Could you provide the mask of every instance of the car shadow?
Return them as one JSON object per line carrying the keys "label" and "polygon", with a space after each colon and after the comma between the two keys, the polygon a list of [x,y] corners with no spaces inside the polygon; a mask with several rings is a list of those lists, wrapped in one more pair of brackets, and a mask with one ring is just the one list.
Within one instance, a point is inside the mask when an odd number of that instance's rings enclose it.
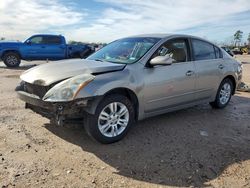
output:
{"label": "car shadow", "polygon": [[[249,107],[250,103],[250,99],[242,96],[235,96],[228,107],[222,110],[215,110],[206,104],[183,110],[151,118],[138,122],[124,139],[119,142],[108,145],[103,145],[91,140],[86,134],[83,128],[79,127],[58,127],[48,124],[45,125],[46,129],[63,139],[69,142],[79,146],[85,151],[92,153],[109,165],[117,169],[119,175],[151,183],[172,186],[192,186],[199,187],[206,186],[208,181],[216,178],[230,165],[250,159],[250,152],[249,148],[250,142],[250,126],[249,122],[250,112]],[[240,119],[241,124],[237,123]]]}
{"label": "car shadow", "polygon": [[250,64],[250,62],[240,62],[243,64]]}

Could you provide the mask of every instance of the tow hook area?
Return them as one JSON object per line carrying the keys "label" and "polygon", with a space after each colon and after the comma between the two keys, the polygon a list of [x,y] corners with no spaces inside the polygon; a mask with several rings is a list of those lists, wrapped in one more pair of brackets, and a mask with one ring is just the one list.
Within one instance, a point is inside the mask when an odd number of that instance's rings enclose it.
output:
{"label": "tow hook area", "polygon": [[61,105],[59,105],[57,108],[56,122],[58,126],[64,126],[64,122],[65,118],[62,114],[64,109],[65,108]]}
{"label": "tow hook area", "polygon": [[56,122],[58,126],[64,126],[64,123],[65,117],[61,115],[57,115],[56,118]]}
{"label": "tow hook area", "polygon": [[[83,117],[81,116],[81,112],[73,108],[73,109],[70,110],[66,108],[66,107],[62,105],[58,105],[56,108],[56,112],[54,116],[54,121],[52,120],[53,123],[59,126],[64,126],[68,124],[70,124],[69,125],[82,123]],[[76,114],[72,113],[65,113],[65,111],[68,112],[74,112],[74,110],[75,110]]]}

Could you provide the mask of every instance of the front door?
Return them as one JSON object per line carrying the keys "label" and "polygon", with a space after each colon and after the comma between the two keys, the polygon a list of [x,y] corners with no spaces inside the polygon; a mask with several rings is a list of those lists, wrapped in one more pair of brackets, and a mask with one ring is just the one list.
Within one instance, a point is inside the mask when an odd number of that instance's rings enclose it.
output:
{"label": "front door", "polygon": [[22,55],[23,53],[23,58],[29,60],[39,60],[46,59],[46,47],[45,49],[42,45],[43,41],[43,36],[36,36],[32,37],[25,42],[21,49],[20,48]]}
{"label": "front door", "polygon": [[164,56],[170,54],[174,60],[171,65],[150,67],[145,67],[144,72],[145,87],[144,91],[145,109],[145,113],[150,113],[164,111],[164,110],[193,102],[195,98],[194,92],[195,88],[195,79],[196,79],[194,62],[190,60],[189,47],[187,39],[173,39],[163,44],[156,52],[151,59],[157,56]]}
{"label": "front door", "polygon": [[43,44],[42,46],[45,50],[45,57],[48,59],[52,59],[50,60],[57,59],[64,59],[66,56],[66,45],[62,40],[61,36],[44,36],[43,39]]}

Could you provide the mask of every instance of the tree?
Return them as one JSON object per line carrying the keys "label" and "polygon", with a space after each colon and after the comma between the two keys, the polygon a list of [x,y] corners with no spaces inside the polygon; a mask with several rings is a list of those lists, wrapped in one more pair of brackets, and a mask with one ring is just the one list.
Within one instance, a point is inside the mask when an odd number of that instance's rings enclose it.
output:
{"label": "tree", "polygon": [[85,45],[86,43],[78,41],[72,41],[74,40],[70,41],[69,40],[68,44],[75,45]]}
{"label": "tree", "polygon": [[0,40],[1,41],[5,40],[5,37],[1,37]]}
{"label": "tree", "polygon": [[240,30],[236,31],[236,33],[234,35],[235,46],[236,48],[237,44],[239,45],[241,41],[243,36],[243,32]]}
{"label": "tree", "polygon": [[247,41],[248,39],[248,44],[250,48],[250,33],[249,33],[248,37]]}

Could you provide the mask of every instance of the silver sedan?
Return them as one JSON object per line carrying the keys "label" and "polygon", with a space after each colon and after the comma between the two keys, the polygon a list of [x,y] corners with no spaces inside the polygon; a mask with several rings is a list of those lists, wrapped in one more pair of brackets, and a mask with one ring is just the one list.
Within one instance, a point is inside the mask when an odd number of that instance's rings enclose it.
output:
{"label": "silver sedan", "polygon": [[215,108],[224,108],[229,102],[241,78],[242,72],[241,64],[231,57],[222,49],[216,45],[200,38],[186,35],[142,35],[125,38],[112,42],[84,60],[65,60],[41,65],[24,72],[21,76],[22,81],[16,90],[20,98],[26,102],[26,107],[52,120],[60,125],[71,122],[81,122],[90,136],[101,143],[111,143],[122,139],[135,122],[149,117],[193,106],[202,103],[208,103]]}

